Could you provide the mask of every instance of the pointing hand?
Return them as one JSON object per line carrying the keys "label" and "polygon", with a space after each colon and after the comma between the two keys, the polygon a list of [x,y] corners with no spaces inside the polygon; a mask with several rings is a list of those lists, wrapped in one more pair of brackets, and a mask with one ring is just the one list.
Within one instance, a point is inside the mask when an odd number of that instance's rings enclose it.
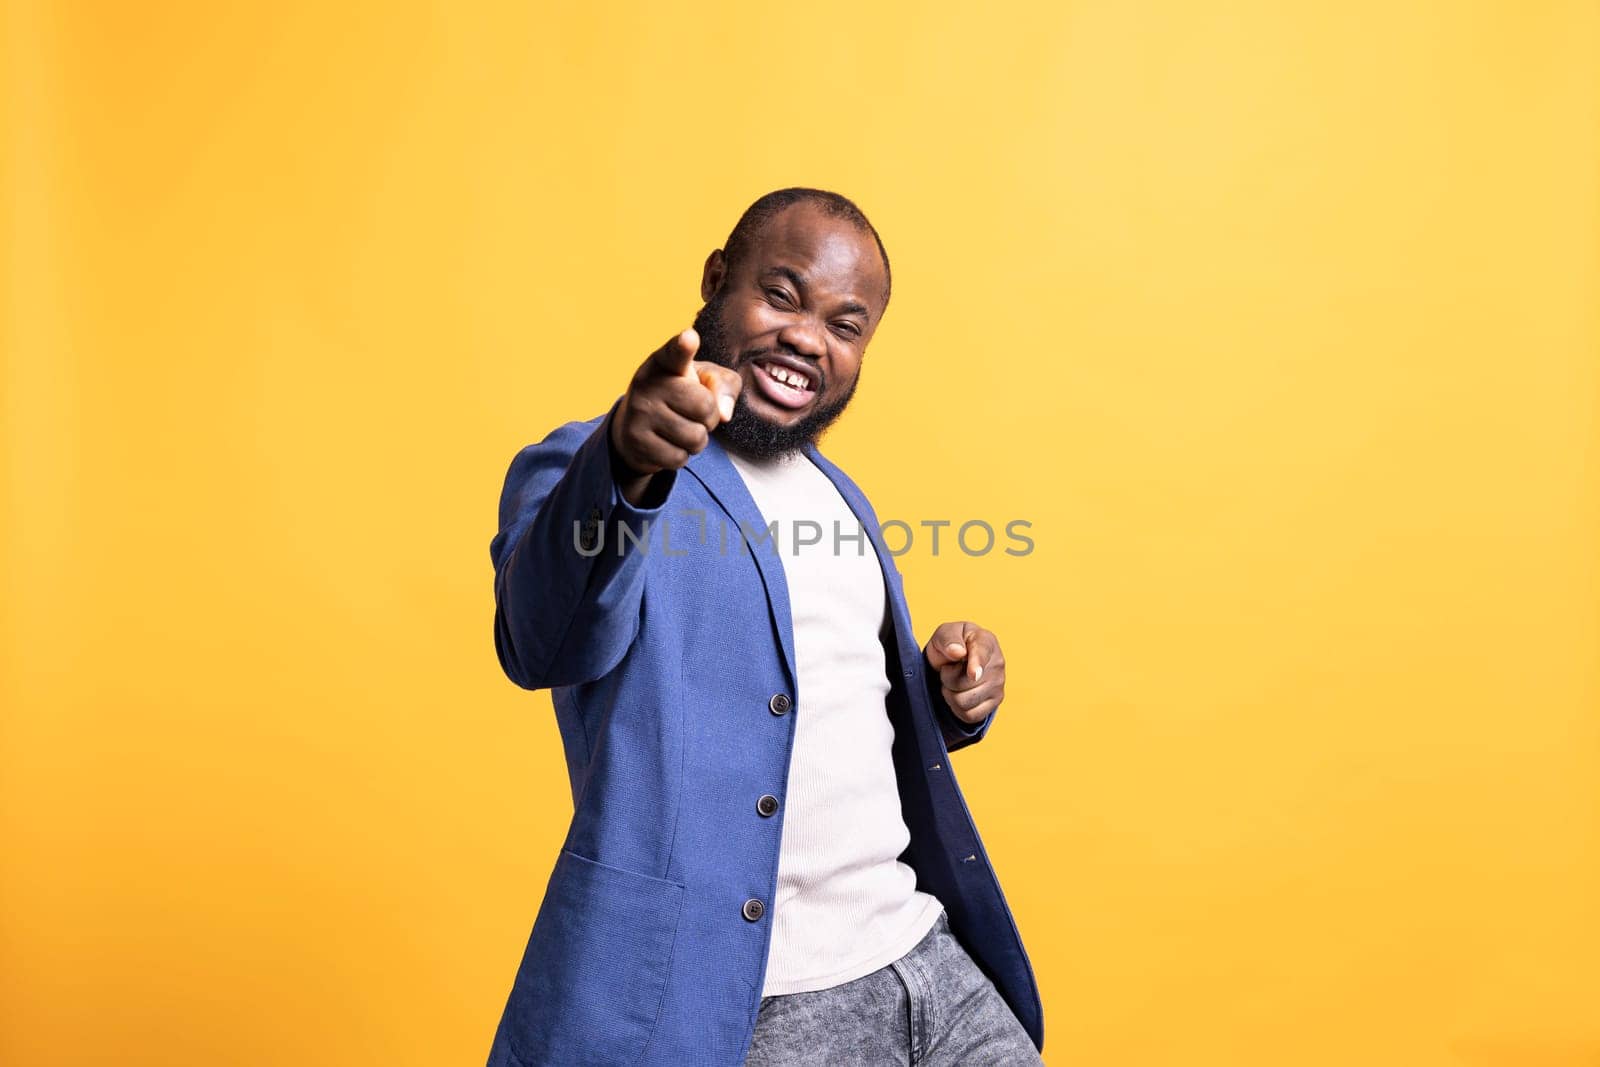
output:
{"label": "pointing hand", "polygon": [[967,621],[944,622],[935,630],[924,650],[926,661],[940,673],[942,697],[957,718],[968,724],[978,723],[999,706],[1004,696],[1005,664],[998,641],[993,633]]}
{"label": "pointing hand", "polygon": [[674,336],[646,359],[633,376],[611,425],[611,446],[630,476],[622,483],[623,494],[637,505],[653,473],[680,468],[705,447],[711,430],[731,417],[743,381],[735,371],[710,362],[694,360],[699,344],[699,336],[692,327]]}

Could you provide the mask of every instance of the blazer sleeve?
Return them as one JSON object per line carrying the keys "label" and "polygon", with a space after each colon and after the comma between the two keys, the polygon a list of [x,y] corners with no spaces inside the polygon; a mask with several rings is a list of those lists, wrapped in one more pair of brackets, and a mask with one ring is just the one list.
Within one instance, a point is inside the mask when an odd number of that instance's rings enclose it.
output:
{"label": "blazer sleeve", "polygon": [[622,659],[638,632],[651,528],[664,511],[678,472],[663,471],[652,485],[651,506],[635,507],[620,493],[613,470],[609,431],[618,406],[616,402],[604,417],[560,426],[540,442],[521,449],[510,465],[500,500],[498,532],[489,545],[495,571],[495,647],[504,672],[517,686],[532,689],[579,684],[603,677]]}
{"label": "blazer sleeve", "polygon": [[969,724],[956,717],[944,700],[939,672],[923,656],[924,682],[945,742],[947,751],[952,752],[981,740],[989,730],[998,711],[998,707],[977,723]]}

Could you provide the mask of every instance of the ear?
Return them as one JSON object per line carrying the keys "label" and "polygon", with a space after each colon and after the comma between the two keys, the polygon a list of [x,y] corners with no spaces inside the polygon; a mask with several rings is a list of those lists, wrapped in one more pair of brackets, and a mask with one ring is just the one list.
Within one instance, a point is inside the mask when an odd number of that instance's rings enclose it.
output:
{"label": "ear", "polygon": [[708,256],[704,264],[701,288],[702,301],[710,301],[720,288],[726,276],[726,262],[723,250],[719,248],[712,251]]}

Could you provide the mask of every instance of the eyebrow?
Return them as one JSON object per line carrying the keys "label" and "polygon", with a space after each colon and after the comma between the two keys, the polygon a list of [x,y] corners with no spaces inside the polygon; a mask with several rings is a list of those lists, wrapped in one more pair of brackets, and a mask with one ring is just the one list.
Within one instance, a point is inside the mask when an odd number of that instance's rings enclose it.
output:
{"label": "eyebrow", "polygon": [[[761,272],[761,276],[776,274],[785,278],[800,291],[802,295],[806,293],[807,287],[805,280],[796,270],[787,266],[778,265],[766,268]],[[847,300],[839,307],[838,312],[846,314],[859,314],[870,322],[872,317],[869,309],[858,301]]]}

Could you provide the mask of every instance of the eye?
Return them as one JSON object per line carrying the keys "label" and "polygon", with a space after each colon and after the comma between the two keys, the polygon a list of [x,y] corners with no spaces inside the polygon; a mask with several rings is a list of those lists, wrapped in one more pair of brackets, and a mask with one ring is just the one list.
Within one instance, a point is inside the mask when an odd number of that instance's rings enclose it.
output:
{"label": "eye", "polygon": [[780,288],[774,287],[767,287],[765,290],[766,294],[776,303],[786,306],[792,306],[792,302],[787,292]]}
{"label": "eye", "polygon": [[846,321],[834,324],[835,331],[844,337],[853,339],[859,337],[861,333],[860,328],[853,322]]}

